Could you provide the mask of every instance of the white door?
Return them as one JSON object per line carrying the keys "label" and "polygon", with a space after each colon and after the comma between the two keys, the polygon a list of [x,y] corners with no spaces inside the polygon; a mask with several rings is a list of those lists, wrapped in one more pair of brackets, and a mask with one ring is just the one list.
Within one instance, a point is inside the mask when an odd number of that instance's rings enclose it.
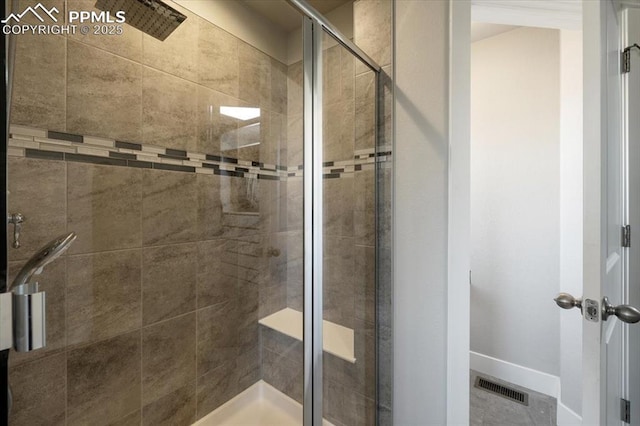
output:
{"label": "white door", "polygon": [[[629,197],[628,208],[628,222],[635,233],[631,246],[627,249],[628,269],[628,281],[629,285],[626,303],[636,307],[640,307],[640,246],[637,242],[637,236],[640,229],[640,167],[640,48],[631,48],[629,52],[631,71],[625,74],[623,78],[624,89],[623,93],[625,110],[624,115],[626,126],[627,157],[629,184],[627,192]],[[629,355],[625,360],[625,369],[629,378],[625,392],[631,408],[630,413],[631,424],[640,426],[640,324],[627,326],[627,346]],[[637,9],[631,8],[627,11],[625,18],[626,28],[624,46],[640,45],[640,1]]]}
{"label": "white door", "polygon": [[[621,1],[607,0],[601,2],[584,1],[585,94],[585,155],[584,164],[585,180],[584,215],[584,292],[585,320],[583,324],[583,423],[587,425],[622,425],[621,398],[628,398],[628,373],[626,359],[625,334],[629,327],[614,316],[602,318],[600,314],[604,296],[613,306],[628,302],[628,281],[629,249],[622,247],[622,228],[629,219],[628,189],[639,188],[628,177],[623,112],[623,76],[621,68],[622,26],[625,15]],[[598,305],[589,321],[589,301]]]}

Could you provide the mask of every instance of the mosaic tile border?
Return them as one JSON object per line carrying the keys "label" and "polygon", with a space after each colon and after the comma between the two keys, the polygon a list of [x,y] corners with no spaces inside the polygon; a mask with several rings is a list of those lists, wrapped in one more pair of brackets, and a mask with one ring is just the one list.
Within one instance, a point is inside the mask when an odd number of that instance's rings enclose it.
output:
{"label": "mosaic tile border", "polygon": [[[270,180],[286,180],[292,178],[301,178],[303,174],[303,165],[289,166],[250,161],[220,155],[197,153],[145,144],[126,142],[105,138],[79,135],[15,125],[11,125],[8,152],[8,156],[53,160],[71,161],[116,166],[164,170]],[[376,154],[374,148],[355,151],[354,158],[350,160],[324,162],[323,175],[326,179],[346,177],[360,170],[373,169],[376,162],[387,162],[392,153],[389,148]]]}

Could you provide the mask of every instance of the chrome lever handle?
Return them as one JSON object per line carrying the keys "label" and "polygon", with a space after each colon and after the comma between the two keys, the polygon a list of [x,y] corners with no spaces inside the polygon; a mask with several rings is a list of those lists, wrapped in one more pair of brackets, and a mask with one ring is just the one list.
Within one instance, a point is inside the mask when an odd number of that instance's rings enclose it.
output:
{"label": "chrome lever handle", "polygon": [[602,306],[602,319],[606,321],[611,315],[615,315],[620,320],[626,323],[635,323],[640,322],[640,311],[636,308],[629,305],[617,305],[617,306],[610,304],[608,298],[604,296]]}
{"label": "chrome lever handle", "polygon": [[12,246],[13,248],[17,249],[21,247],[20,240],[20,236],[21,232],[22,224],[26,219],[26,217],[20,213],[15,213],[10,215],[7,220],[9,224],[14,224],[14,236]]}
{"label": "chrome lever handle", "polygon": [[567,293],[560,293],[554,300],[559,307],[563,309],[567,309],[578,308],[582,311],[582,299],[576,298],[571,295]]}

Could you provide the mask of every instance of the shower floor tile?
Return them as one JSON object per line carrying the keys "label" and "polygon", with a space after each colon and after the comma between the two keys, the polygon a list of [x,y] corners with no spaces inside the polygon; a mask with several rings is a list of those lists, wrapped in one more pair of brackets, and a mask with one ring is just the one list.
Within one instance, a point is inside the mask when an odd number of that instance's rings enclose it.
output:
{"label": "shower floor tile", "polygon": [[[277,390],[265,382],[261,380],[250,387],[197,422],[192,426],[298,426],[302,424],[303,409],[302,405]],[[325,420],[323,426],[334,426]]]}
{"label": "shower floor tile", "polygon": [[[494,377],[478,373],[477,371],[470,370],[470,426],[514,426],[518,425],[527,426],[556,426],[556,418],[557,402],[555,398],[500,380]],[[529,406],[525,406],[484,390],[474,387],[475,380],[478,375],[525,392],[529,393]]]}

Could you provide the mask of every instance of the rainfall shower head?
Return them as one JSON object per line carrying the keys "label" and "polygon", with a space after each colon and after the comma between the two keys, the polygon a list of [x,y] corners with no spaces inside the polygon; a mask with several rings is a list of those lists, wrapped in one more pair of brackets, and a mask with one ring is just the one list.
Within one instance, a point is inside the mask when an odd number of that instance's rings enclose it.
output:
{"label": "rainfall shower head", "polygon": [[163,41],[186,19],[186,16],[160,0],[97,0],[95,7],[101,10],[113,13],[124,10],[125,14],[126,23],[146,33],[151,36]]}
{"label": "rainfall shower head", "polygon": [[35,254],[27,262],[16,276],[9,289],[28,283],[32,276],[41,273],[43,268],[55,260],[64,253],[75,240],[77,236],[74,231],[68,234],[63,235],[51,241],[43,247]]}

